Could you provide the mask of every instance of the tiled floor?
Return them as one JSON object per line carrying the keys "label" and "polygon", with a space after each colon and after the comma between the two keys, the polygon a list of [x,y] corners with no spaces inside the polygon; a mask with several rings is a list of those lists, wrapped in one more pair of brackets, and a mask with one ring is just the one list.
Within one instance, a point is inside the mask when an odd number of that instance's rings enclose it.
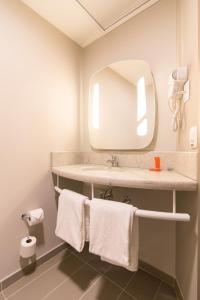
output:
{"label": "tiled floor", "polygon": [[0,300],[6,299],[15,300],[103,300],[175,300],[177,299],[172,288],[154,277],[140,270],[136,273],[129,272],[122,268],[116,267],[102,261],[96,256],[90,254],[86,248],[83,253],[79,254],[73,250],[65,250],[42,265],[33,273],[25,276],[14,284],[5,289],[0,297]]}

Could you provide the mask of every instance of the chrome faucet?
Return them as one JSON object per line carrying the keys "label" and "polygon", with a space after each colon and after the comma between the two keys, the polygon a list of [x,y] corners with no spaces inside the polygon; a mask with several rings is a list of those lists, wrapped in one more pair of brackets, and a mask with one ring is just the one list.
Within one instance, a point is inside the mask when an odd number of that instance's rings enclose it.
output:
{"label": "chrome faucet", "polygon": [[111,159],[110,159],[105,162],[110,163],[111,163],[112,167],[118,167],[118,161],[117,156],[113,155],[112,155]]}

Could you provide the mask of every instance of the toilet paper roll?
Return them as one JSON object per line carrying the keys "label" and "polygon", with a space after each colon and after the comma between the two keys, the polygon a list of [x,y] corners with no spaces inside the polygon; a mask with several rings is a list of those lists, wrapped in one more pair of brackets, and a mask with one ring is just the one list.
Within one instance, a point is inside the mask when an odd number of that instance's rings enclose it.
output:
{"label": "toilet paper roll", "polygon": [[35,254],[36,250],[36,237],[32,236],[28,236],[28,237],[23,238],[20,243],[20,256],[24,258],[28,258],[33,256]]}
{"label": "toilet paper roll", "polygon": [[44,212],[42,208],[37,208],[39,209],[32,210],[28,212],[29,219],[27,221],[29,226],[32,226],[38,224],[42,222],[44,218]]}

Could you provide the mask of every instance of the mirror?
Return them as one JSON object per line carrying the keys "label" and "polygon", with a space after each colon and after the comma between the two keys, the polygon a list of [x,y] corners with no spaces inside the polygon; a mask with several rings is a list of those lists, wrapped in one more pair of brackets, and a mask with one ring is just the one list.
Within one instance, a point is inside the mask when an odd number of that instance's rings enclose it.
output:
{"label": "mirror", "polygon": [[155,93],[154,82],[150,67],[145,61],[137,60],[127,60],[117,62],[107,66],[96,73],[91,77],[89,91],[89,109],[88,114],[89,120],[89,136],[91,146],[96,149],[115,150],[128,150],[145,148],[151,143],[154,134],[155,120]]}

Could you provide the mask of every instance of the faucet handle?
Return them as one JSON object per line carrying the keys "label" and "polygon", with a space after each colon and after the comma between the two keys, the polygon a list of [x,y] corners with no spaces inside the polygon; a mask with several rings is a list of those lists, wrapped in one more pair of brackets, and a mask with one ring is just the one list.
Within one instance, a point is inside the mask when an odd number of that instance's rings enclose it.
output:
{"label": "faucet handle", "polygon": [[111,155],[111,159],[109,159],[105,162],[111,163],[112,165],[112,167],[117,167],[118,165],[118,160],[116,155]]}
{"label": "faucet handle", "polygon": [[113,166],[116,167],[118,166],[118,157],[116,155],[112,155]]}

